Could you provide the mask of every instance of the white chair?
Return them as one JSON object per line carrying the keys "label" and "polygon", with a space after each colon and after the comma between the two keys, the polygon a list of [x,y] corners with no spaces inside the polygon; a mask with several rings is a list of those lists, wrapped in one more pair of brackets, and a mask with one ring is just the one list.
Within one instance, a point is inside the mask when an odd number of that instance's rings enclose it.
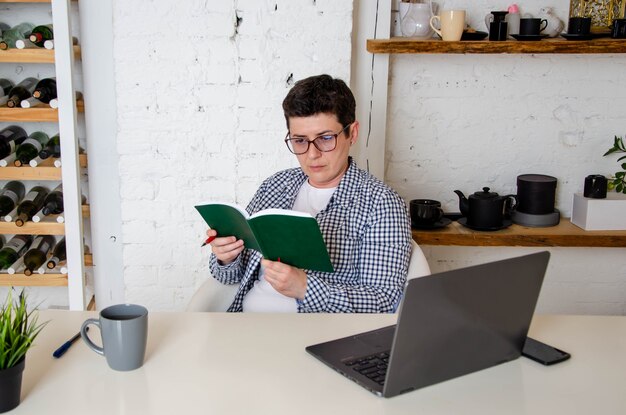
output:
{"label": "white chair", "polygon": [[[239,286],[238,284],[226,285],[220,283],[210,276],[198,289],[194,294],[185,311],[196,312],[222,312],[226,311],[232,302]],[[408,269],[407,279],[421,277],[430,274],[430,269],[427,261],[420,247],[413,240],[412,252]]]}
{"label": "white chair", "polygon": [[426,276],[431,274],[430,268],[426,258],[418,244],[414,241],[412,241],[412,251],[407,274],[407,279],[416,278]]}
{"label": "white chair", "polygon": [[239,286],[239,284],[226,285],[219,282],[211,276],[208,276],[207,280],[198,288],[187,306],[186,311],[195,312],[225,312],[231,304]]}

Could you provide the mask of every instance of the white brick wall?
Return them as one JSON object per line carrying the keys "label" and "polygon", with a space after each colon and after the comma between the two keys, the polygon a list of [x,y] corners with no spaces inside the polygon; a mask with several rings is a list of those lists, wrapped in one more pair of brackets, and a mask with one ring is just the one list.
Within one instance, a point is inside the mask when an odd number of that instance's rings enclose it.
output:
{"label": "white brick wall", "polygon": [[147,305],[151,309],[182,309],[196,288],[208,275],[207,260],[210,249],[200,249],[206,227],[192,205],[211,200],[222,200],[246,205],[262,179],[278,170],[296,165],[296,161],[284,147],[285,123],[281,107],[282,100],[293,82],[310,75],[327,72],[349,82],[352,21],[352,1],[292,1],[214,1],[114,1],[116,89],[118,104],[118,144],[120,163],[126,300]]}

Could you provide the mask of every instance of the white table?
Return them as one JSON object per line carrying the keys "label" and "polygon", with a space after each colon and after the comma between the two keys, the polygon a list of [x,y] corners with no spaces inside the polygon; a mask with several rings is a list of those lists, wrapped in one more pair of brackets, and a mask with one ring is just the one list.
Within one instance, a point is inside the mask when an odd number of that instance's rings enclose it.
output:
{"label": "white table", "polygon": [[[51,357],[52,351],[77,332],[83,320],[97,314],[92,312],[41,311],[41,320],[51,320],[27,355],[21,403],[11,414],[253,414],[446,414],[626,414],[626,317],[594,316],[535,316],[530,335],[570,352],[573,357],[568,361],[548,368],[524,358],[389,399],[379,398],[330,369],[305,352],[304,346],[395,323],[395,315],[293,315],[194,313],[150,313],[147,357],[143,368],[130,372],[115,372],[108,367],[104,358],[89,350],[82,341],[77,342],[60,360]],[[90,334],[97,339],[98,331],[94,327]]]}

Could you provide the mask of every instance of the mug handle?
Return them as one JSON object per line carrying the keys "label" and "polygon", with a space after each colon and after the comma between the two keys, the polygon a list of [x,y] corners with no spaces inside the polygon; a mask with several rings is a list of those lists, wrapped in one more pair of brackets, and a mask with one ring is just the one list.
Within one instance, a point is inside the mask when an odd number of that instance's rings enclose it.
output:
{"label": "mug handle", "polygon": [[506,218],[509,218],[513,210],[515,210],[518,202],[517,195],[513,194],[511,194],[504,197],[506,198],[504,210],[504,214]]}
{"label": "mug handle", "polygon": [[493,22],[493,15],[490,13],[488,13],[485,17],[485,24],[488,31],[490,28],[490,23]]}
{"label": "mug handle", "polygon": [[438,207],[438,216],[436,222],[439,222],[442,218],[444,213],[442,208],[440,207]]}
{"label": "mug handle", "polygon": [[439,25],[441,25],[440,17],[439,15],[435,15],[430,18],[430,22],[429,23],[432,29],[443,39],[442,32],[433,25],[433,21],[436,20],[440,21],[439,22]]}
{"label": "mug handle", "polygon": [[540,23],[540,25],[543,25],[543,27],[540,27],[540,31],[539,31],[540,33],[547,28],[548,24],[548,23],[547,19],[542,19]]}
{"label": "mug handle", "polygon": [[82,324],[80,332],[82,338],[90,349],[99,354],[104,356],[104,352],[103,348],[98,346],[91,341],[87,334],[87,327],[91,324],[98,326],[98,327],[101,332],[100,320],[92,318],[88,319]]}

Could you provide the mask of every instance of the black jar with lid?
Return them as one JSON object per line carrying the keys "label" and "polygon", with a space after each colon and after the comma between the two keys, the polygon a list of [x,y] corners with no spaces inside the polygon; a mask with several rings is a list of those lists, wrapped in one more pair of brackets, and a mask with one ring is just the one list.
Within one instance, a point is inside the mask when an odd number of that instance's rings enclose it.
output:
{"label": "black jar with lid", "polygon": [[541,215],[552,214],[555,210],[555,195],[557,183],[557,179],[551,176],[538,174],[526,174],[517,176],[517,195],[518,201],[517,210],[520,212],[533,215]]}

